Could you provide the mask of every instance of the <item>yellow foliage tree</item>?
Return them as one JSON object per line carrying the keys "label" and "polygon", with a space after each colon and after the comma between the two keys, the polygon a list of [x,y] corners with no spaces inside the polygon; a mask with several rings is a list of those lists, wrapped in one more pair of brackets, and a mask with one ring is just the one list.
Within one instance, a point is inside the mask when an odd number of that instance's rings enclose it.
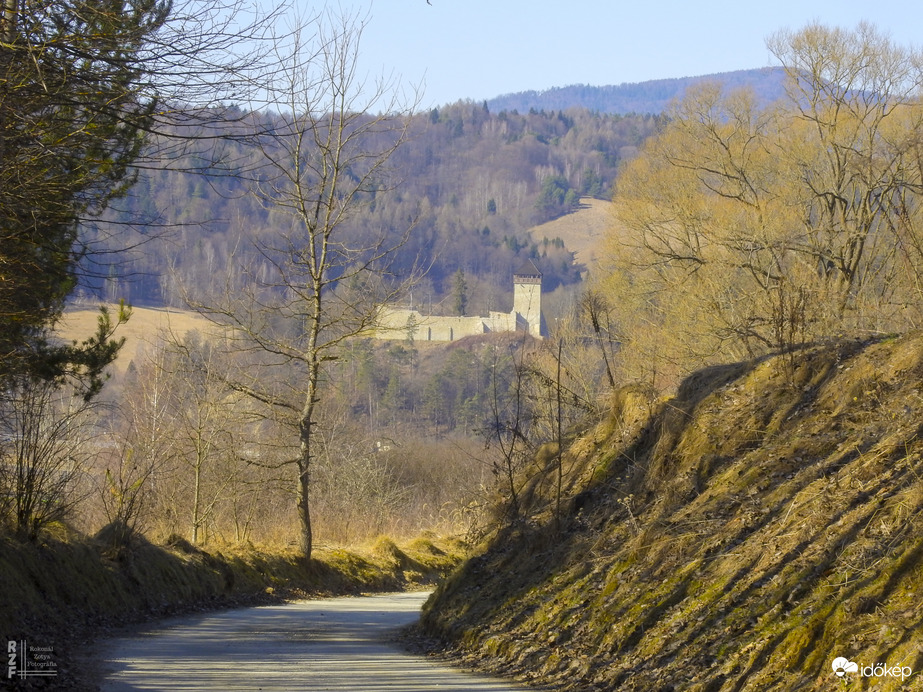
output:
{"label": "yellow foliage tree", "polygon": [[902,329],[919,321],[917,276],[923,257],[919,196],[923,188],[920,162],[923,109],[917,96],[923,77],[923,53],[896,46],[866,23],[851,32],[813,24],[797,32],[778,32],[767,43],[788,72],[788,98],[765,108],[748,92],[726,93],[718,84],[701,85],[674,107],[666,126],[622,172],[615,195],[617,221],[610,239],[608,290],[617,295],[631,326],[622,359],[631,376],[654,380],[668,373],[678,374],[708,362],[796,347],[806,341],[837,334]]}

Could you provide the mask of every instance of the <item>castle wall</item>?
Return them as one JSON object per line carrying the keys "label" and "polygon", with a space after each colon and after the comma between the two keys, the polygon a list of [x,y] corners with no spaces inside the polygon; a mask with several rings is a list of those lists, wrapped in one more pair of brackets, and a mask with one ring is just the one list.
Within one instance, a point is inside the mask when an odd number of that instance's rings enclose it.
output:
{"label": "castle wall", "polygon": [[383,308],[379,315],[373,337],[380,339],[405,340],[411,337],[416,341],[452,341],[468,336],[493,332],[529,331],[527,322],[516,312],[506,313],[491,311],[488,316],[425,316],[415,309],[399,308]]}
{"label": "castle wall", "polygon": [[492,311],[486,316],[425,316],[415,309],[405,308],[381,307],[375,327],[369,335],[379,339],[429,341],[452,341],[468,336],[493,332],[525,332],[540,339],[545,335],[541,310],[541,274],[529,261],[523,270],[514,275],[514,297],[513,310],[508,313]]}

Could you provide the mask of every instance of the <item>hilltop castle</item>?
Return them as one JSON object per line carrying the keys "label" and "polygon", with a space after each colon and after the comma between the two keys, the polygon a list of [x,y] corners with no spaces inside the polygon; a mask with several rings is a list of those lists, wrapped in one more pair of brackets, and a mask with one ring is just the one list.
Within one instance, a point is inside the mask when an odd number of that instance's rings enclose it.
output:
{"label": "hilltop castle", "polygon": [[540,339],[546,334],[541,308],[541,273],[532,261],[527,261],[513,276],[513,310],[508,313],[492,311],[486,316],[442,316],[424,315],[412,308],[399,308],[383,307],[379,313],[375,337],[381,339],[409,339],[424,341],[452,341],[466,336],[495,332],[524,332]]}

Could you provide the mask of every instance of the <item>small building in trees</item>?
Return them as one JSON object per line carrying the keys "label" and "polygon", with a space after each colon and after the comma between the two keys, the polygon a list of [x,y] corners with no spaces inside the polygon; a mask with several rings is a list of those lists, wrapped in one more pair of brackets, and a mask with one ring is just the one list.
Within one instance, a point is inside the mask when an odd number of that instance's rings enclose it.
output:
{"label": "small building in trees", "polygon": [[487,316],[451,316],[425,315],[414,308],[381,307],[372,337],[383,339],[431,341],[451,341],[472,335],[496,332],[524,332],[540,340],[547,334],[541,306],[541,290],[542,274],[531,260],[527,260],[513,275],[513,308],[511,312],[490,311]]}

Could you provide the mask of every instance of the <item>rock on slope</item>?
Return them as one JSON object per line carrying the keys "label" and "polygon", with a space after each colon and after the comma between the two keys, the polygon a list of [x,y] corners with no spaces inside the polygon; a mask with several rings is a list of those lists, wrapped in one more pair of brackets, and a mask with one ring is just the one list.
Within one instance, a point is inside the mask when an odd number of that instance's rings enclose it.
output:
{"label": "rock on slope", "polygon": [[[429,632],[519,673],[572,690],[736,690],[923,689],[923,334],[814,347],[797,353],[703,370],[686,380],[672,399],[651,402],[634,390],[616,394],[610,417],[571,443],[564,456],[566,509],[556,524],[549,469],[533,469],[531,517],[500,532],[437,592],[422,621]],[[856,663],[860,669],[838,678],[831,666],[839,656]]]}

